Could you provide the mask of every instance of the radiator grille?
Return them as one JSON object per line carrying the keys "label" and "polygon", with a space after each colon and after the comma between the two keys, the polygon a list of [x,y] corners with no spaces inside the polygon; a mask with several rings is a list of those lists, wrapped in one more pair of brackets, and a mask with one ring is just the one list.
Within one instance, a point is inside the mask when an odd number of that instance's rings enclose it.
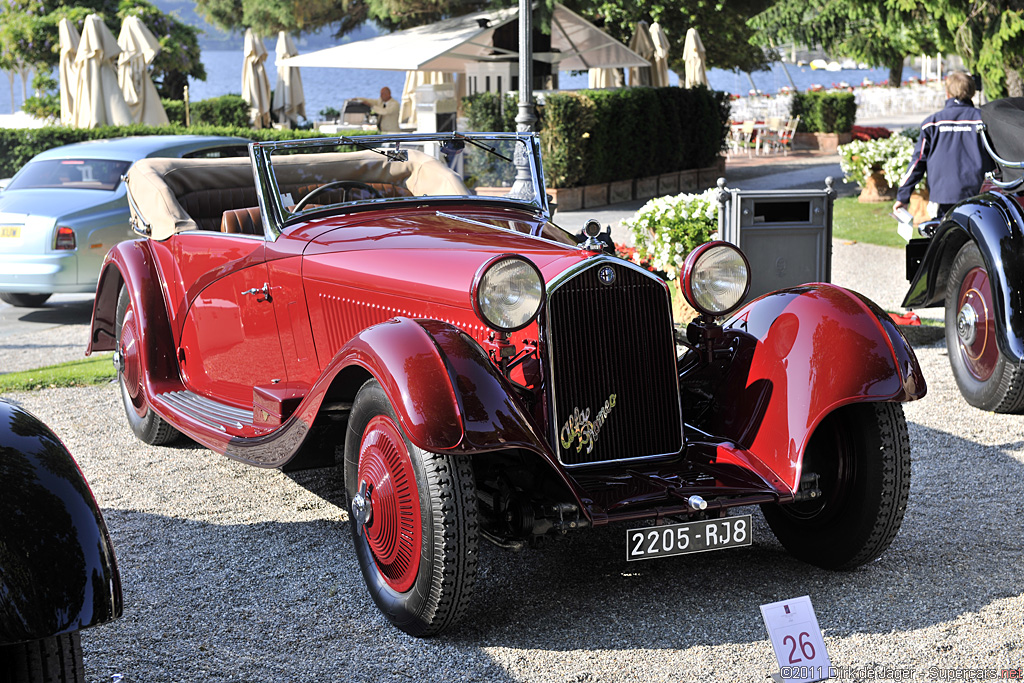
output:
{"label": "radiator grille", "polygon": [[[560,460],[568,466],[677,453],[682,449],[681,422],[676,373],[675,352],[668,301],[662,283],[619,262],[600,261],[551,289],[546,308],[554,413],[554,441]],[[613,284],[603,284],[598,272],[610,266],[616,275]]]}

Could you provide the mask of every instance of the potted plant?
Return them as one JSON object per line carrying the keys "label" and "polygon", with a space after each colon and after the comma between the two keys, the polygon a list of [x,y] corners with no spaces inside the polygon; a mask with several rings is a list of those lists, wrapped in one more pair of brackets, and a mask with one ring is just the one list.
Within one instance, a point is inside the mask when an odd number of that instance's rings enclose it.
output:
{"label": "potted plant", "polygon": [[[675,279],[688,253],[698,246],[711,240],[718,229],[718,215],[717,188],[712,188],[698,194],[681,193],[677,195],[658,197],[648,201],[633,217],[623,220],[623,225],[629,230],[635,245],[635,250],[628,251],[629,260],[670,280]],[[676,286],[670,288],[673,299],[673,314],[676,322],[685,322],[696,314],[683,300]]]}
{"label": "potted plant", "polygon": [[862,189],[859,201],[866,202],[888,201],[893,198],[900,179],[908,167],[913,152],[914,142],[904,135],[895,135],[890,137],[870,140],[856,140],[848,144],[839,146],[837,150],[840,157],[840,164],[847,182],[856,182]]}

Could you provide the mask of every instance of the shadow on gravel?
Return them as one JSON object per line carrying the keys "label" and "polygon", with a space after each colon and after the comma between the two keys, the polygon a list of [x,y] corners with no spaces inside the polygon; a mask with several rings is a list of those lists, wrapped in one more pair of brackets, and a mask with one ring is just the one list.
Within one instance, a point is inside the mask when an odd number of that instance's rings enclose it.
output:
{"label": "shadow on gravel", "polygon": [[71,325],[89,325],[92,318],[93,300],[85,301],[57,302],[47,302],[42,308],[34,309],[12,309],[6,316],[27,323]]}
{"label": "shadow on gravel", "polygon": [[[304,470],[286,476],[316,496],[291,496],[296,507],[288,513],[308,516],[308,521],[285,523],[261,518],[248,524],[221,524],[118,509],[104,509],[124,579],[126,604],[124,619],[82,635],[91,674],[107,681],[114,673],[126,673],[126,680],[352,680],[514,680],[485,648],[563,652],[597,650],[673,650],[730,643],[761,643],[766,639],[758,605],[806,594],[813,599],[819,622],[828,635],[885,634],[933,626],[979,610],[1001,598],[1024,593],[1024,566],[1019,531],[1024,498],[987,496],[984,481],[1021,481],[1023,466],[1006,452],[1023,446],[1018,442],[988,448],[946,433],[911,424],[915,479],[906,519],[892,547],[876,562],[851,572],[829,572],[795,561],[779,546],[755,509],[754,547],[650,562],[624,562],[625,526],[591,530],[535,550],[513,553],[483,543],[475,601],[462,623],[446,636],[427,640],[412,639],[387,625],[367,594],[353,553],[348,524],[338,509],[343,485],[334,469]],[[222,509],[233,519],[245,518],[249,505],[244,496],[204,500],[213,517]],[[232,466],[216,469],[244,479],[251,475]],[[964,471],[974,472],[975,481],[962,481]]]}
{"label": "shadow on gravel", "polygon": [[[909,507],[901,530],[890,549],[876,561],[849,573],[822,570],[792,559],[774,539],[758,510],[754,512],[755,545],[751,548],[641,562],[624,562],[625,526],[586,532],[542,551],[532,550],[516,555],[489,548],[484,551],[483,574],[477,587],[476,618],[468,618],[456,636],[463,643],[557,650],[590,649],[674,648],[763,640],[765,636],[758,605],[807,594],[812,598],[821,626],[833,636],[917,629],[952,620],[964,613],[975,612],[998,599],[1024,593],[1024,557],[1019,536],[1019,521],[1024,515],[1024,496],[998,497],[985,494],[984,481],[1021,481],[1022,465],[1005,451],[1022,448],[1021,442],[988,448],[949,434],[911,424],[911,442],[914,446],[913,484]],[[961,478],[966,470],[976,477],[969,483]]]}

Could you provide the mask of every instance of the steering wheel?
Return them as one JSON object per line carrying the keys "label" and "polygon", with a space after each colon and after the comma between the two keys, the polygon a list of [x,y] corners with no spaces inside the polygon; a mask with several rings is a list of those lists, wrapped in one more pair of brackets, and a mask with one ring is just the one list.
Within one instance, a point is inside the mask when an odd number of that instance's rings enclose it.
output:
{"label": "steering wheel", "polygon": [[366,191],[370,194],[370,198],[375,199],[383,198],[383,195],[369,184],[358,181],[346,180],[339,180],[330,182],[315,188],[300,199],[295,205],[292,212],[296,213],[304,208],[314,197],[327,190],[340,189],[347,190],[343,194],[343,201],[348,201],[348,189],[358,189]]}

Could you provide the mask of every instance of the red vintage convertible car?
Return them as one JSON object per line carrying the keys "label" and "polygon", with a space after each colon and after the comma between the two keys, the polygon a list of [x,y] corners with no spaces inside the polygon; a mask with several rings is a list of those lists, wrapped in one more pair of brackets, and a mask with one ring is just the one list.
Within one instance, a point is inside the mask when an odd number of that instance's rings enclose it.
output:
{"label": "red vintage convertible car", "polygon": [[901,402],[923,397],[926,386],[913,352],[886,314],[858,294],[822,283],[772,293],[740,307],[749,283],[748,263],[738,249],[720,241],[690,253],[679,282],[699,316],[685,327],[674,327],[667,282],[606,252],[596,229],[574,236],[551,223],[538,142],[531,134],[442,134],[255,143],[249,160],[143,160],[127,174],[134,220],[144,239],[119,244],[107,258],[97,290],[90,351],[114,350],[127,419],[140,440],[165,444],[181,433],[233,458],[265,468],[327,462],[343,467],[356,554],[373,600],[394,625],[417,636],[439,633],[465,613],[474,589],[480,538],[511,548],[611,523],[626,523],[623,545],[609,552],[640,560],[751,544],[750,515],[729,514],[732,508],[759,504],[778,539],[794,555],[820,567],[847,568],[866,563],[886,550],[901,524],[910,486],[910,448]]}

